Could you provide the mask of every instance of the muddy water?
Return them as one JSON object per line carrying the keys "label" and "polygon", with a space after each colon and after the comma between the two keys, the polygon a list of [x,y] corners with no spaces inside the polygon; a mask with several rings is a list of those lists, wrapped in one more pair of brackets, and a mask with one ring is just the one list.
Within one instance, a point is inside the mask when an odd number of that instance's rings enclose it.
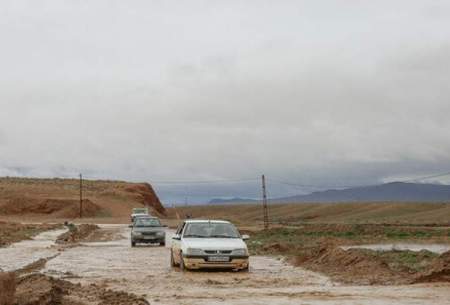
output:
{"label": "muddy water", "polygon": [[60,229],[58,230],[54,230],[41,233],[36,236],[31,240],[25,240],[14,244],[5,248],[0,248],[0,269],[4,271],[10,271],[19,269],[29,264],[42,258],[46,258],[51,257],[58,253],[57,249],[53,247],[58,236],[66,232],[68,229]]}
{"label": "muddy water", "polygon": [[[332,282],[325,276],[290,266],[275,258],[255,256],[251,258],[250,272],[182,272],[169,267],[169,248],[156,246],[130,247],[129,230],[126,226],[107,226],[102,226],[102,230],[115,232],[117,238],[112,241],[89,243],[83,243],[81,246],[67,249],[58,256],[48,262],[43,272],[62,277],[74,282],[100,284],[112,289],[123,290],[145,296],[151,304],[174,304],[198,305],[231,304],[239,305],[258,304],[273,304],[277,305],[292,304],[421,304],[450,304],[450,284],[417,285],[403,286],[342,286]],[[169,230],[166,244],[170,246],[170,237],[173,232]]]}
{"label": "muddy water", "polygon": [[445,252],[450,251],[450,245],[440,244],[423,244],[401,243],[396,243],[394,244],[373,244],[353,246],[348,246],[340,247],[344,250],[353,249],[366,249],[378,251],[391,251],[395,250],[400,251],[404,251],[408,250],[417,252],[423,250],[425,250],[439,254],[441,254]]}

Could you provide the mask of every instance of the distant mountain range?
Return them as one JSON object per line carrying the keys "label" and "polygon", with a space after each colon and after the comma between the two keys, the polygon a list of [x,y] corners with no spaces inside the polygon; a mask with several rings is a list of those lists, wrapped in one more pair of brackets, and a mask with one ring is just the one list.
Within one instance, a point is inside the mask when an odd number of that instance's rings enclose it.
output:
{"label": "distant mountain range", "polygon": [[[304,195],[299,195],[280,198],[272,198],[269,202],[276,203],[285,203],[289,202],[293,203],[310,202],[353,202],[357,201],[366,202],[384,201],[417,202],[450,202],[450,185],[424,184],[397,182],[371,186],[359,187],[337,190],[331,190],[319,191]],[[222,203],[257,202],[258,200],[239,198],[231,199],[213,199],[213,203],[218,204]]]}
{"label": "distant mountain range", "polygon": [[234,203],[253,202],[257,202],[258,200],[251,199],[245,198],[236,197],[227,199],[220,198],[216,198],[212,199],[207,203],[210,204],[219,204]]}

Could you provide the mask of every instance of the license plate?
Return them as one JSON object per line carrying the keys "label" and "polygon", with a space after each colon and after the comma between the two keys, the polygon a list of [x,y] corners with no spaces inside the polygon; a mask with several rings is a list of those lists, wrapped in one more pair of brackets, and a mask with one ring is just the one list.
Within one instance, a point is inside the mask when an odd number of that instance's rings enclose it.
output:
{"label": "license plate", "polygon": [[153,236],[144,236],[144,239],[147,239],[152,240],[156,238]]}
{"label": "license plate", "polygon": [[209,258],[208,256],[208,261],[213,262],[227,262],[229,261],[229,257],[223,256],[210,256]]}

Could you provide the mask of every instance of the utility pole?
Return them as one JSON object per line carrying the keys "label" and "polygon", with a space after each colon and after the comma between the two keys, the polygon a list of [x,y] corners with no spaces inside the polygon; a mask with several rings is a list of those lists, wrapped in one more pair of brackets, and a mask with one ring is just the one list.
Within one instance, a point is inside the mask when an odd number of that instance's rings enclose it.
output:
{"label": "utility pole", "polygon": [[83,201],[82,196],[82,175],[80,172],[79,177],[79,187],[80,195],[79,193],[80,198],[79,207],[79,217],[82,218],[82,199]]}
{"label": "utility pole", "polygon": [[265,179],[265,175],[262,175],[262,185],[263,203],[264,222],[264,228],[266,231],[269,227],[268,209],[267,202],[266,184]]}

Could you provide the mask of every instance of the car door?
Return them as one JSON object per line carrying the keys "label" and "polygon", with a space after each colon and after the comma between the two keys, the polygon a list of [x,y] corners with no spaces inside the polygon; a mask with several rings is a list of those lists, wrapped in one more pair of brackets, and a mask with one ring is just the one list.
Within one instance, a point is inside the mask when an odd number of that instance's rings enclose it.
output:
{"label": "car door", "polygon": [[176,232],[174,236],[172,238],[172,252],[176,263],[180,263],[181,259],[181,238],[185,223],[183,222],[179,227]]}

